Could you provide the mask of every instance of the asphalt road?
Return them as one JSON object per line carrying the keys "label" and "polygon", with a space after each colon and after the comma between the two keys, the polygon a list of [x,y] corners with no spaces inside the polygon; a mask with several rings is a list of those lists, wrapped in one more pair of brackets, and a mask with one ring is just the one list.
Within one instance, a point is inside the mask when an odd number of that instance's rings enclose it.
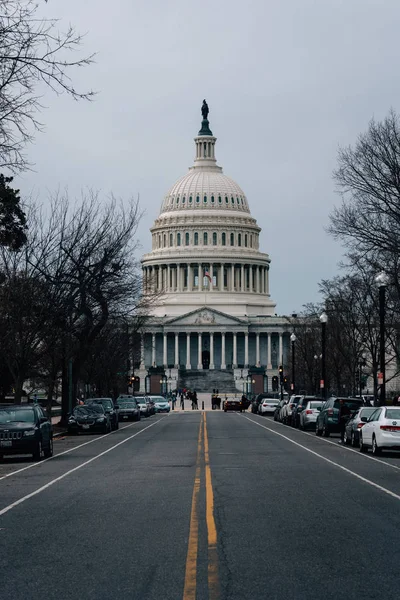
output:
{"label": "asphalt road", "polygon": [[0,466],[0,597],[6,599],[180,600],[337,599],[396,599],[400,597],[400,454],[377,459],[340,446],[335,439],[326,440],[275,423],[270,419],[254,415],[188,411],[153,417],[124,427],[106,436],[86,436],[56,440],[54,457],[36,464],[25,458],[6,458]]}

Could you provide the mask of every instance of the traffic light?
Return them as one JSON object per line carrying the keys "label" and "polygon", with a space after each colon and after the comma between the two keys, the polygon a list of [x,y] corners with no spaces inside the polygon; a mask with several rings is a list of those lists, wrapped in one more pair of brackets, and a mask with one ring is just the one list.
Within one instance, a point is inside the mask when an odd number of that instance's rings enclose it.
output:
{"label": "traffic light", "polygon": [[277,390],[278,392],[278,376],[273,376],[272,379],[272,391],[276,392]]}
{"label": "traffic light", "polygon": [[283,376],[283,367],[281,364],[279,367],[279,374],[280,382],[282,385],[284,381]]}
{"label": "traffic light", "polygon": [[283,386],[286,391],[288,390],[288,378],[285,376],[283,379]]}
{"label": "traffic light", "polygon": [[133,386],[134,391],[139,391],[140,387],[140,377],[137,376],[132,379],[134,379]]}

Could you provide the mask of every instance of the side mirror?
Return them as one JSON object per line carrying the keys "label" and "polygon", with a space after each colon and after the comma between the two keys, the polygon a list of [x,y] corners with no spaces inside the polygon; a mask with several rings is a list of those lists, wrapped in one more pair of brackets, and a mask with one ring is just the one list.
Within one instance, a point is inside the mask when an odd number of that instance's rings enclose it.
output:
{"label": "side mirror", "polygon": [[43,416],[44,417],[40,417],[40,423],[45,423],[49,422],[49,419],[47,417]]}
{"label": "side mirror", "polygon": [[368,418],[366,417],[361,417],[361,422],[366,423],[368,422]]}

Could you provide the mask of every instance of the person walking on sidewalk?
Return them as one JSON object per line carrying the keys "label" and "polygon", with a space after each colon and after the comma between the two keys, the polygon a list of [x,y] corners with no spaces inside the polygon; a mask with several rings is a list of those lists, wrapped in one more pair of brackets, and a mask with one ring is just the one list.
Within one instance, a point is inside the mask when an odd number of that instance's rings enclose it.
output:
{"label": "person walking on sidewalk", "polygon": [[181,392],[180,397],[180,408],[183,409],[184,409],[184,396],[183,392]]}
{"label": "person walking on sidewalk", "polygon": [[198,403],[197,394],[195,390],[194,391],[192,397],[192,405],[194,405],[194,409],[197,410],[198,410]]}

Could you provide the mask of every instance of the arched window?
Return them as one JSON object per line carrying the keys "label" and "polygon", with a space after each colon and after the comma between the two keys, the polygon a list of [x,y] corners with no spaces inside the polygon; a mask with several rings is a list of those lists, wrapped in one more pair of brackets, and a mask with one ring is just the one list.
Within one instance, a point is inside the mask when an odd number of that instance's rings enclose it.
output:
{"label": "arched window", "polygon": [[159,234],[158,239],[158,248],[161,248],[161,234]]}
{"label": "arched window", "polygon": [[200,197],[198,196],[196,196],[196,203],[199,203],[200,201]]}
{"label": "arched window", "polygon": [[222,198],[220,195],[218,198],[218,203],[221,204],[222,202]]}
{"label": "arched window", "polygon": [[241,243],[241,235],[239,232],[238,237],[238,246],[239,246],[243,245]]}
{"label": "arched window", "polygon": [[176,204],[179,204],[179,197],[177,197],[176,200]]}
{"label": "arched window", "polygon": [[181,234],[179,233],[177,233],[177,246],[180,246],[181,244]]}
{"label": "arched window", "polygon": [[185,204],[185,195],[182,199],[182,204]]}
{"label": "arched window", "polygon": [[234,204],[234,197],[231,197],[231,202],[233,206]]}
{"label": "arched window", "polygon": [[207,245],[208,243],[208,234],[209,233],[205,232],[203,234],[203,245]]}
{"label": "arched window", "polygon": [[185,237],[185,245],[188,246],[189,244],[189,234],[190,233],[186,232]]}
{"label": "arched window", "polygon": [[230,203],[229,202],[229,200],[227,196],[226,195],[225,200],[226,204]]}
{"label": "arched window", "polygon": [[166,245],[166,234],[163,234],[163,246],[165,249]]}
{"label": "arched window", "polygon": [[215,199],[214,195],[213,194],[211,197],[211,203],[213,203],[214,205]]}
{"label": "arched window", "polygon": [[245,234],[245,247],[249,246],[248,245],[248,236],[249,235]]}
{"label": "arched window", "polygon": [[173,245],[173,235],[174,234],[170,233],[169,240],[169,246],[172,247]]}
{"label": "arched window", "polygon": [[251,233],[250,238],[250,246],[252,249],[253,245],[253,236]]}
{"label": "arched window", "polygon": [[213,232],[213,245],[217,245],[217,233],[215,232]]}
{"label": "arched window", "polygon": [[224,231],[221,236],[221,243],[224,247],[226,244],[226,234]]}
{"label": "arched window", "polygon": [[237,197],[237,203],[239,206],[240,202],[239,197]]}
{"label": "arched window", "polygon": [[198,243],[198,232],[195,232],[194,235],[194,245],[196,245],[197,247]]}
{"label": "arched window", "polygon": [[192,202],[193,199],[191,195],[189,198],[189,203],[193,203]]}
{"label": "arched window", "polygon": [[204,202],[206,205],[207,201],[207,197],[205,194],[204,198]]}
{"label": "arched window", "polygon": [[230,245],[233,246],[234,246],[234,233],[231,233],[230,236]]}

